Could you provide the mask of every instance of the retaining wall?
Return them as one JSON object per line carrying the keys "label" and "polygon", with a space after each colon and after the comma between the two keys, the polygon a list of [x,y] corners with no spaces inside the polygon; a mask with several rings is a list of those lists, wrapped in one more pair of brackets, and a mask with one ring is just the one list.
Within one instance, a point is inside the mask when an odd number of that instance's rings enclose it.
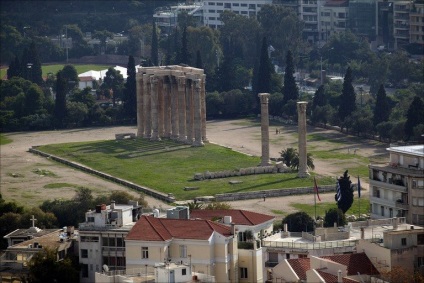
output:
{"label": "retaining wall", "polygon": [[36,147],[29,148],[29,152],[42,156],[61,163],[66,165],[77,169],[90,174],[96,175],[100,177],[108,180],[115,183],[119,184],[144,193],[155,198],[162,200],[169,203],[175,202],[175,197],[171,194],[165,194],[146,187],[140,186],[126,180],[118,178],[108,174],[98,171],[86,166],[55,156],[41,151],[36,149]]}

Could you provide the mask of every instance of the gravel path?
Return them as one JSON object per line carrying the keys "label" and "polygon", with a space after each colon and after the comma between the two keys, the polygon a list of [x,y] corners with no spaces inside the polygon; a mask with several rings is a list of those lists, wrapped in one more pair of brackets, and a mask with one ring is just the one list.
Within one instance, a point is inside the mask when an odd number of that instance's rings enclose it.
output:
{"label": "gravel path", "polygon": [[[119,126],[121,127],[93,128],[52,131],[11,133],[4,134],[14,141],[9,144],[0,146],[0,175],[1,179],[0,188],[3,198],[7,200],[15,200],[30,206],[38,205],[46,199],[65,198],[70,198],[75,194],[74,187],[69,184],[94,188],[94,194],[99,194],[113,190],[125,190],[135,195],[137,194],[124,187],[61,165],[28,152],[31,146],[57,143],[115,139],[115,133],[130,132],[136,132],[136,126]],[[218,121],[208,121],[207,128],[208,141],[233,148],[235,150],[259,157],[261,153],[260,138],[260,126],[254,126],[242,120]],[[265,202],[261,199],[238,201],[231,202],[232,207],[236,209],[244,209],[278,216],[275,211],[283,211],[289,214],[295,210],[289,204],[293,202],[313,203],[313,195],[306,196],[295,196],[275,198],[267,198]],[[275,134],[275,127],[270,127],[270,157],[278,157],[281,150],[288,147],[297,147],[297,126],[279,126],[281,133]],[[384,153],[386,147],[366,142],[356,143],[348,142],[344,144],[340,142],[337,145],[339,149],[351,152],[356,149],[356,155],[369,156]],[[345,170],[341,169],[340,165],[331,161],[314,160],[317,174],[337,177]],[[307,133],[319,133],[340,140],[347,138],[336,131],[314,128],[309,128]],[[169,205],[146,195],[145,198],[151,207],[168,208]],[[37,169],[49,170],[54,176],[34,174]],[[335,197],[331,193],[320,196],[325,201],[332,201]],[[60,188],[43,188],[51,183],[62,184]],[[367,190],[366,179],[361,185]]]}

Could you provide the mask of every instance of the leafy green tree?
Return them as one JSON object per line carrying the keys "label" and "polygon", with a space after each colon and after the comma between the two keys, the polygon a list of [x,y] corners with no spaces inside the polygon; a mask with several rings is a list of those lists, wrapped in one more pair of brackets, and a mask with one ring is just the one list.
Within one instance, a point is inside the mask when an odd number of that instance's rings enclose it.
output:
{"label": "leafy green tree", "polygon": [[336,223],[338,227],[346,225],[347,223],[345,215],[341,209],[337,208],[331,208],[327,211],[326,211],[324,219],[324,227],[333,227],[335,222]]}
{"label": "leafy green tree", "polygon": [[68,101],[66,104],[66,115],[67,113],[66,119],[69,124],[74,125],[77,127],[80,126],[83,121],[87,119],[88,115],[88,110],[87,106],[83,103],[79,102]]}
{"label": "leafy green tree", "polygon": [[18,56],[15,56],[14,60],[11,61],[7,70],[7,78],[8,80],[16,76],[16,77],[20,77],[22,76],[21,71],[21,65]]}
{"label": "leafy green tree", "polygon": [[178,58],[177,63],[179,64],[183,63],[182,64],[190,65],[191,57],[189,53],[188,46],[187,28],[186,25],[183,29],[182,34],[181,45],[180,50],[178,54]]}
{"label": "leafy green tree", "polygon": [[380,141],[383,140],[389,140],[387,141],[391,142],[391,131],[393,127],[394,127],[393,122],[389,121],[385,122],[382,122],[378,124],[377,123],[376,130],[379,136]]}
{"label": "leafy green tree", "polygon": [[350,176],[348,176],[348,170],[344,171],[344,175],[340,177],[337,181],[338,182],[338,186],[337,191],[335,195],[335,199],[337,203],[338,208],[344,213],[346,213],[350,208],[353,203],[353,185],[352,185],[350,180]]}
{"label": "leafy green tree", "polygon": [[96,102],[94,97],[92,93],[91,92],[91,88],[89,87],[84,88],[86,89],[80,90],[76,90],[70,98],[70,101],[74,102],[78,102],[82,103],[86,105],[88,109],[90,109],[94,106]]}
{"label": "leafy green tree", "polygon": [[99,48],[100,48],[99,52],[100,54],[104,54],[106,51],[107,38],[112,39],[114,38],[114,33],[107,30],[95,30],[92,36],[94,38],[99,39],[100,43]]}
{"label": "leafy green tree", "polygon": [[398,50],[389,57],[389,81],[392,82],[396,86],[405,88],[406,83],[412,72],[411,64],[409,62],[408,54],[404,51]]}
{"label": "leafy green tree", "polygon": [[206,96],[206,105],[207,113],[208,117],[213,118],[217,118],[221,116],[222,114],[222,110],[224,103],[222,96],[216,91],[215,92],[207,93]]}
{"label": "leafy green tree", "polygon": [[377,94],[377,97],[374,110],[373,117],[373,124],[375,128],[379,123],[386,122],[389,120],[390,115],[390,111],[391,111],[389,103],[384,86],[384,85],[381,84]]}
{"label": "leafy green tree", "polygon": [[353,131],[355,131],[358,136],[361,134],[373,134],[374,130],[372,119],[373,118],[372,113],[372,112],[369,106],[367,105],[360,110],[356,110],[352,113],[351,118],[352,122],[351,127]]}
{"label": "leafy green tree", "polygon": [[123,77],[120,73],[120,71],[113,69],[115,68],[110,67],[106,73],[104,79],[103,83],[101,86],[102,89],[108,91],[109,93],[112,92],[112,96],[113,106],[115,106],[116,102],[116,100],[120,98],[121,96],[124,85],[124,81]]}
{"label": "leafy green tree", "polygon": [[[298,170],[299,164],[299,154],[296,148],[288,148],[280,152],[280,155],[283,162],[285,164],[290,168]],[[314,170],[315,167],[313,162],[313,158],[311,153],[307,153],[307,167],[313,170]]]}
{"label": "leafy green tree", "polygon": [[197,51],[199,51],[202,61],[201,68],[205,70],[205,71],[208,76],[208,82],[209,80],[209,74],[215,70],[220,59],[222,53],[220,44],[219,39],[219,31],[206,26],[199,27],[187,27],[187,40],[188,50],[189,54],[196,54],[196,61],[197,59]]}
{"label": "leafy green tree", "polygon": [[424,124],[424,103],[422,99],[418,96],[415,96],[409,107],[407,114],[407,119],[405,123],[404,130],[404,134],[405,132],[406,139],[410,139],[414,134],[414,127],[420,124]]}
{"label": "leafy green tree", "polygon": [[356,96],[353,85],[352,84],[353,80],[352,76],[352,72],[350,67],[348,67],[344,79],[342,92],[340,96],[340,102],[338,112],[338,116],[341,122],[343,123],[346,118],[347,117],[353,113],[356,109]]}
{"label": "leafy green tree", "polygon": [[223,99],[223,110],[222,108],[223,114],[227,117],[236,117],[240,116],[245,115],[249,112],[250,108],[250,104],[249,95],[245,94],[241,91],[239,89],[235,89],[233,90],[229,90],[231,91],[221,93],[221,95]]}
{"label": "leafy green tree", "polygon": [[128,204],[130,200],[131,201],[133,200],[138,201],[138,204],[144,207],[147,207],[148,205],[147,201],[144,199],[144,195],[139,193],[138,197],[131,194],[125,191],[121,191],[115,190],[109,195],[101,195],[96,197],[92,203],[95,204],[100,204],[104,203],[107,204],[112,202],[110,201],[115,201],[116,204]]}
{"label": "leafy green tree", "polygon": [[317,106],[313,111],[311,117],[311,121],[314,123],[318,123],[320,122],[324,124],[325,125],[330,122],[335,112],[334,108],[330,107],[332,106],[328,104],[324,106]]}
{"label": "leafy green tree", "polygon": [[33,84],[28,90],[26,94],[25,95],[25,104],[24,102],[25,108],[25,114],[28,115],[34,114],[43,109],[44,98],[44,94],[38,85]]}
{"label": "leafy green tree", "polygon": [[127,67],[127,79],[125,83],[124,91],[123,96],[123,106],[124,112],[126,116],[136,122],[137,116],[137,103],[136,74],[135,61],[133,56],[129,56]]}
{"label": "leafy green tree", "polygon": [[22,49],[24,39],[20,33],[15,26],[8,24],[7,25],[5,21],[0,27],[0,56],[1,62],[11,62],[16,55],[20,53]]}
{"label": "leafy green tree", "polygon": [[283,107],[283,96],[281,93],[275,92],[271,94],[269,98],[269,114],[272,115],[277,116],[281,116],[281,114]]}
{"label": "leafy green tree", "polygon": [[65,126],[64,125],[64,121],[67,115],[66,114],[66,89],[67,85],[66,80],[63,75],[63,70],[59,70],[56,76],[56,95],[54,111],[54,115],[56,122],[56,126],[61,127]]}
{"label": "leafy green tree", "polygon": [[153,23],[153,27],[151,41],[151,61],[154,67],[159,65],[159,53],[158,40],[156,23],[154,21]]}
{"label": "leafy green tree", "polygon": [[204,209],[217,210],[227,210],[232,209],[231,205],[229,203],[219,202],[211,202],[206,205]]}
{"label": "leafy green tree", "polygon": [[269,43],[275,48],[273,55],[279,62],[283,62],[286,54],[288,50],[301,50],[305,45],[302,39],[303,23],[296,14],[295,10],[281,5],[263,5],[260,12],[258,14],[258,19],[264,32],[264,34],[267,38]]}
{"label": "leafy green tree", "polygon": [[315,93],[313,99],[312,107],[311,107],[313,112],[316,108],[316,107],[321,106],[321,107],[327,104],[327,101],[325,91],[325,86],[321,84]]}
{"label": "leafy green tree", "polygon": [[28,282],[32,283],[51,282],[58,282],[71,283],[79,281],[79,270],[76,264],[68,257],[60,261],[57,260],[57,251],[53,249],[43,248],[40,252],[36,253],[31,259],[28,264],[29,267]]}
{"label": "leafy green tree", "polygon": [[283,92],[284,98],[283,103],[286,104],[289,100],[293,100],[297,101],[299,97],[299,91],[295,81],[294,75],[295,71],[293,60],[292,52],[289,50],[287,51],[286,60],[286,65],[284,77],[284,81]]}
{"label": "leafy green tree", "polygon": [[314,230],[314,222],[313,218],[309,216],[306,212],[296,212],[286,216],[282,221],[283,224],[287,224],[289,232],[310,232]]}

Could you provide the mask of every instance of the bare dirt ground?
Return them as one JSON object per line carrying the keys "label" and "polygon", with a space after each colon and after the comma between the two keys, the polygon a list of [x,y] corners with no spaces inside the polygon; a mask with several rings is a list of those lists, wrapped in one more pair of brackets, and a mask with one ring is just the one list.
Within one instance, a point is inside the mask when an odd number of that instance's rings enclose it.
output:
{"label": "bare dirt ground", "polygon": [[[75,193],[75,187],[80,186],[91,188],[95,195],[116,190],[124,190],[136,195],[138,194],[126,188],[99,178],[59,164],[48,159],[29,153],[28,150],[31,146],[58,143],[115,139],[115,133],[136,132],[136,126],[120,127],[95,128],[34,132],[8,133],[4,135],[14,140],[9,144],[0,146],[0,175],[1,179],[0,188],[3,198],[9,201],[13,200],[28,206],[38,205],[47,199],[55,199],[59,198],[68,199],[73,197]],[[207,137],[210,142],[216,143],[250,155],[261,156],[260,131],[260,125],[252,125],[245,120],[240,120],[218,121],[208,121],[207,128]],[[370,141],[352,142],[352,139],[336,131],[309,127],[308,134],[317,133],[338,142],[332,143],[321,141],[308,143],[308,147],[317,147],[321,150],[333,150],[358,155],[368,157],[384,153],[387,146]],[[287,197],[249,200],[230,202],[231,206],[236,209],[244,209],[277,216],[273,211],[283,211],[289,214],[295,210],[289,204],[294,202],[299,203],[314,204],[313,196],[291,196]],[[270,157],[278,157],[281,150],[288,147],[297,147],[297,126],[278,126],[270,126]],[[317,174],[336,177],[341,175],[349,164],[333,160],[322,160],[314,159]],[[149,206],[164,209],[170,206],[164,202],[145,196]],[[321,195],[322,201],[333,201],[335,195],[331,193]],[[365,179],[361,186],[367,191],[368,186]],[[274,133],[276,128],[282,131],[278,134]],[[46,170],[47,174],[41,174],[42,170]]]}

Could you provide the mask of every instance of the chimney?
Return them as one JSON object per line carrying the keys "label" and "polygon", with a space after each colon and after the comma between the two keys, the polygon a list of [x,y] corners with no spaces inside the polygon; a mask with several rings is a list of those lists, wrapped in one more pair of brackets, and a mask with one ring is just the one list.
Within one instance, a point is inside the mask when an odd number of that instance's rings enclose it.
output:
{"label": "chimney", "polygon": [[115,209],[115,202],[113,199],[111,202],[110,209]]}
{"label": "chimney", "polygon": [[342,277],[342,271],[340,270],[338,270],[337,283],[342,283],[343,282]]}
{"label": "chimney", "polygon": [[288,225],[286,222],[284,225],[284,232],[288,232]]}
{"label": "chimney", "polygon": [[362,227],[360,228],[361,234],[361,239],[364,239],[364,227]]}
{"label": "chimney", "polygon": [[398,220],[395,216],[393,219],[393,229],[396,230],[397,230],[398,226]]}
{"label": "chimney", "polygon": [[235,224],[233,223],[231,223],[231,231],[233,235],[237,235],[236,234]]}

